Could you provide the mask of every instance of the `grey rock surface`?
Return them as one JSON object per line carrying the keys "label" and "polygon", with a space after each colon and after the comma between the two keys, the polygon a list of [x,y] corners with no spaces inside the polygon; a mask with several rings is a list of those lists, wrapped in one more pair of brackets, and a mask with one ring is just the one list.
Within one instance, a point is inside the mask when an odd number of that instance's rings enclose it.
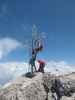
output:
{"label": "grey rock surface", "polygon": [[[70,75],[60,76],[56,77],[55,75],[51,75],[50,73],[43,73],[45,74],[39,73],[35,73],[35,76],[31,78],[29,78],[25,76],[18,77],[16,80],[11,81],[5,85],[3,87],[0,91],[0,100],[54,100],[54,98],[52,98],[51,85],[52,87],[53,81],[56,79],[54,78],[58,78],[62,80],[65,86],[65,91],[67,91],[74,90],[75,88],[75,75],[74,73],[68,74]],[[75,91],[73,91],[72,96],[69,97],[65,96],[62,97],[61,100],[75,100]],[[54,94],[55,96],[57,95],[55,94]]]}
{"label": "grey rock surface", "polygon": [[43,83],[42,79],[42,75],[43,77],[42,73],[38,73],[34,78],[29,78],[22,76],[24,77],[20,77],[13,81],[7,84],[2,88],[4,89],[0,91],[0,100],[45,100],[46,98],[46,91],[45,93],[44,88],[42,84],[43,84],[42,81]]}

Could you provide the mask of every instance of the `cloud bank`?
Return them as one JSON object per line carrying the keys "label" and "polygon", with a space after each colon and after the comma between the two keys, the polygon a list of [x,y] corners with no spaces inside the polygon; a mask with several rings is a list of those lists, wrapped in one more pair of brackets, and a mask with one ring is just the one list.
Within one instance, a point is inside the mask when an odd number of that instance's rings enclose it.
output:
{"label": "cloud bank", "polygon": [[9,53],[19,47],[21,47],[22,44],[18,41],[14,39],[10,38],[1,38],[0,41],[0,60],[4,58],[3,57],[7,56]]}
{"label": "cloud bank", "polygon": [[[30,65],[29,67],[28,63],[20,62],[9,62],[11,63],[0,64],[0,84],[4,84],[8,82],[10,80],[14,79],[19,76],[25,74],[25,73],[30,71]],[[72,66],[63,61],[55,62],[57,61],[51,61],[47,62],[47,63],[45,67],[45,72],[50,72],[51,74],[60,75],[68,74],[72,72],[75,72],[75,66]],[[39,66],[37,62],[36,61],[36,66],[38,70],[38,66]]]}
{"label": "cloud bank", "polygon": [[14,62],[10,62],[8,63],[4,63],[0,64],[0,84],[4,84],[8,82],[8,81],[13,79],[16,78],[16,77],[21,75],[27,72],[28,70],[28,64],[27,63],[23,63],[22,61],[22,63]]}
{"label": "cloud bank", "polygon": [[56,75],[62,75],[67,74],[73,72],[75,72],[75,66],[70,65],[64,61],[57,61],[59,62],[53,61],[49,61],[51,62],[48,62],[45,68],[45,71],[48,72],[49,72]]}

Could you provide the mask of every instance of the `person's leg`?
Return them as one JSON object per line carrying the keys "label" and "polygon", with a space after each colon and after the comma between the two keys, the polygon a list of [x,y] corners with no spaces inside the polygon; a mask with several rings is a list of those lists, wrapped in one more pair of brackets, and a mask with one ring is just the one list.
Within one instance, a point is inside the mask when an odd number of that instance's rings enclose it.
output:
{"label": "person's leg", "polygon": [[44,67],[42,63],[40,66],[40,72],[44,73]]}
{"label": "person's leg", "polygon": [[33,73],[33,65],[31,65],[31,73]]}
{"label": "person's leg", "polygon": [[41,70],[42,68],[42,73],[44,73],[44,66],[46,65],[42,64],[41,68],[42,66]]}
{"label": "person's leg", "polygon": [[34,71],[34,70],[37,71],[36,68],[35,64],[34,66],[33,64],[31,67],[31,73],[35,72]]}
{"label": "person's leg", "polygon": [[35,71],[37,71],[36,68],[35,64],[34,67]]}
{"label": "person's leg", "polygon": [[34,70],[36,71],[36,69],[35,60],[33,63]]}
{"label": "person's leg", "polygon": [[61,98],[61,97],[58,93],[57,95],[57,100],[60,100]]}

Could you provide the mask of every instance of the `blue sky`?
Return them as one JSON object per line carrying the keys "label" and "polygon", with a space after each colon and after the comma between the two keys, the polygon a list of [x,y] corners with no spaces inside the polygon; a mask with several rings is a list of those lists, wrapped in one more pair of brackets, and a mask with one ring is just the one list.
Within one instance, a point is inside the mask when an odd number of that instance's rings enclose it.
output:
{"label": "blue sky", "polygon": [[[53,60],[63,60],[69,62],[67,63],[75,64],[75,27],[75,0],[0,0],[0,38],[1,40],[6,38],[11,39],[9,38],[13,39],[22,44],[24,44],[26,40],[30,40],[31,36],[31,29],[34,23],[37,26],[39,31],[47,33],[46,36],[44,50],[38,55],[38,59]],[[28,49],[21,47],[17,47],[16,49],[10,50],[12,52],[8,52],[6,56],[3,56],[0,62],[11,61],[25,61],[28,59],[29,55],[29,53]],[[4,50],[3,49],[4,47],[1,44],[1,50]],[[2,53],[3,55],[3,52],[1,51]]]}

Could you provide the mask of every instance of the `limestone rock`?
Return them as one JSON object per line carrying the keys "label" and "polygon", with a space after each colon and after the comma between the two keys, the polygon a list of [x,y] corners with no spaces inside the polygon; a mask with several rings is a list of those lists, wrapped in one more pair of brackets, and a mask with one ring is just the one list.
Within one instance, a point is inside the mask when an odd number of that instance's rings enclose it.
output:
{"label": "limestone rock", "polygon": [[42,78],[42,73],[38,73],[34,78],[29,78],[22,76],[24,77],[20,77],[16,79],[16,80],[11,82],[8,84],[4,86],[4,88],[0,93],[0,100],[45,100],[46,98],[46,91],[45,93],[44,88],[42,84],[43,84],[42,81],[43,83]]}
{"label": "limestone rock", "polygon": [[[55,78],[58,78],[59,79],[60,77],[63,82],[65,86],[65,91],[68,91],[73,90],[72,96],[69,97],[64,95],[61,99],[62,100],[75,100],[75,73],[72,73],[68,75],[62,76],[55,77],[57,76],[53,75],[49,74],[51,73],[43,73],[45,74],[39,73],[35,73],[35,76],[30,78],[29,78],[25,76],[18,77],[17,79],[12,81],[5,85],[3,87],[0,91],[0,100],[54,100],[54,98],[52,96],[51,87]],[[57,97],[56,94],[55,95],[54,93],[55,97]]]}

